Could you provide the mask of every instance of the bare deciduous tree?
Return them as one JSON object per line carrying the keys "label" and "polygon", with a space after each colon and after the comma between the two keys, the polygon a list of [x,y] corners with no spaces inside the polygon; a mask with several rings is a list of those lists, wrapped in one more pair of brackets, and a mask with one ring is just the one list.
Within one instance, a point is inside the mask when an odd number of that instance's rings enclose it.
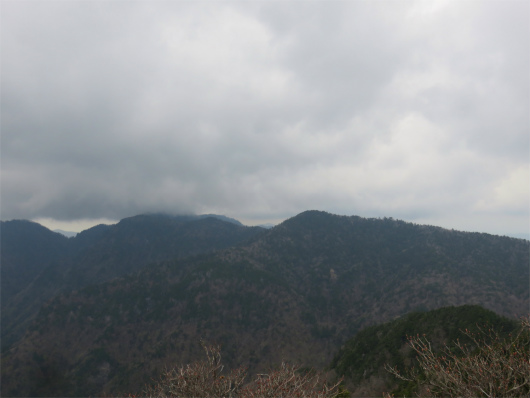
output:
{"label": "bare deciduous tree", "polygon": [[145,395],[152,398],[183,397],[197,397],[212,398],[225,397],[229,398],[237,396],[239,390],[243,384],[246,376],[246,369],[241,367],[224,374],[223,370],[224,366],[221,362],[221,356],[220,347],[207,345],[201,342],[206,354],[207,360],[168,370],[166,370],[162,375],[160,379],[155,386],[149,388],[145,391]]}
{"label": "bare deciduous tree", "polygon": [[314,371],[302,372],[295,366],[282,363],[279,369],[272,371],[267,374],[260,374],[248,385],[241,390],[241,398],[266,398],[287,397],[310,398],[320,398],[337,397],[340,393],[339,387],[341,380],[334,384],[328,384],[323,374]]}
{"label": "bare deciduous tree", "polygon": [[340,381],[334,384],[328,384],[323,374],[315,371],[301,372],[298,367],[284,363],[277,369],[271,371],[267,374],[258,374],[254,380],[243,387],[247,373],[245,368],[241,367],[229,372],[223,372],[224,368],[221,362],[221,352],[219,346],[211,346],[201,343],[208,359],[165,371],[155,385],[150,387],[145,391],[144,395],[151,398],[185,397],[218,398],[251,398],[284,397],[313,398],[336,398],[350,395],[339,387]]}
{"label": "bare deciduous tree", "polygon": [[521,327],[515,335],[507,339],[501,338],[497,332],[491,329],[480,329],[478,333],[473,333],[467,329],[463,332],[473,341],[473,345],[466,345],[457,340],[452,348],[446,345],[440,355],[435,354],[430,343],[425,336],[418,336],[409,338],[409,344],[418,355],[419,367],[411,370],[408,375],[402,375],[396,368],[386,367],[386,369],[400,379],[408,381],[416,381],[419,385],[423,385],[430,396],[453,397],[530,397],[530,325],[529,318],[521,319]]}

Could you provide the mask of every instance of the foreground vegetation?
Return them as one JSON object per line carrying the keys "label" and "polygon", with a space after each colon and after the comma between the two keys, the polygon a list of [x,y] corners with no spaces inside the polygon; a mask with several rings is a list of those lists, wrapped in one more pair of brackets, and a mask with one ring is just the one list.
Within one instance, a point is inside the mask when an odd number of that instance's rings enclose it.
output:
{"label": "foreground vegetation", "polygon": [[418,366],[417,354],[409,343],[409,336],[426,336],[429,340],[433,351],[436,355],[441,354],[445,346],[453,347],[455,342],[472,346],[476,346],[470,336],[466,335],[466,330],[479,335],[481,328],[486,330],[491,329],[496,331],[501,339],[507,339],[516,334],[520,326],[516,320],[503,317],[491,311],[476,305],[466,305],[457,307],[447,307],[425,312],[414,312],[389,322],[368,327],[362,330],[344,344],[331,363],[331,368],[339,375],[344,377],[353,396],[380,396],[385,392],[390,392],[398,396],[412,396],[416,394],[419,386],[417,382],[405,381],[394,377],[384,368],[389,366],[396,368],[404,375],[412,368]]}
{"label": "foreground vegetation", "polygon": [[466,329],[465,334],[471,340],[472,344],[464,344],[457,340],[452,346],[446,345],[440,354],[436,354],[430,341],[424,336],[410,337],[409,344],[417,355],[419,366],[415,369],[410,370],[407,375],[402,375],[396,367],[388,367],[389,371],[399,379],[419,385],[419,395],[441,397],[530,397],[530,326],[529,319],[522,319],[520,327],[515,335],[511,335],[507,338],[502,338],[496,330],[490,328],[486,330],[481,329],[477,334]]}
{"label": "foreground vegetation", "polygon": [[267,374],[259,374],[249,383],[245,384],[247,377],[247,372],[245,368],[241,367],[225,373],[221,360],[220,346],[209,346],[203,343],[203,347],[206,354],[206,360],[168,370],[164,372],[157,383],[147,388],[141,395],[153,398],[184,397],[217,398],[222,397],[254,398],[279,397],[318,398],[336,398],[350,396],[347,392],[340,387],[341,380],[334,383],[329,383],[324,375],[312,370],[301,371],[297,366],[282,363],[279,368],[270,370]]}
{"label": "foreground vegetation", "polygon": [[[390,398],[395,396],[466,397],[530,397],[530,320],[523,317],[516,331],[506,334],[488,325],[475,332],[466,328],[462,333],[466,338],[462,341],[458,338],[440,349],[424,335],[408,337],[408,347],[415,366],[395,366],[385,365],[386,371],[401,381],[400,387],[391,394],[383,393],[383,397]],[[330,398],[349,397],[350,393],[342,386],[343,378],[330,382],[324,374],[313,370],[303,370],[295,366],[284,363],[264,374],[259,374],[249,381],[247,369],[242,367],[226,372],[221,361],[220,347],[203,344],[207,359],[167,370],[162,374],[155,384],[149,386],[139,395],[155,398],[181,397],[232,398],[298,397],[303,398]]]}

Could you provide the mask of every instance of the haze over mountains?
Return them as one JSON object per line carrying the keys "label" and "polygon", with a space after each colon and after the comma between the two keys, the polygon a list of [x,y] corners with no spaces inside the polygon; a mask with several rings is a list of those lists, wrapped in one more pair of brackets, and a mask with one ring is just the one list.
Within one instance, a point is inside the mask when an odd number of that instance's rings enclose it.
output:
{"label": "haze over mountains", "polygon": [[112,226],[99,225],[69,239],[28,221],[2,222],[2,395],[76,396],[116,394],[137,389],[165,365],[193,361],[200,353],[199,339],[221,343],[227,363],[261,370],[284,359],[315,367],[327,367],[343,343],[364,327],[391,320],[416,310],[428,310],[452,305],[477,304],[510,318],[527,313],[529,305],[529,241],[478,233],[470,233],[408,223],[398,220],[339,216],[319,211],[306,211],[273,228],[245,227],[236,221],[216,216],[187,216],[143,215],[127,218]]}

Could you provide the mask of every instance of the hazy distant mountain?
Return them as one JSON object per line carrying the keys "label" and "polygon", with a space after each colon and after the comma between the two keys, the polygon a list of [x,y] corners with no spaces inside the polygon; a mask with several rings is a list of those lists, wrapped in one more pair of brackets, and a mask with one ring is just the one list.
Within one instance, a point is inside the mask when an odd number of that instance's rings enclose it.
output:
{"label": "hazy distant mountain", "polygon": [[173,215],[165,213],[153,213],[147,214],[145,216],[169,218],[183,222],[184,221],[192,221],[201,219],[206,218],[213,218],[240,226],[244,226],[241,222],[233,218],[228,217],[223,215],[210,214],[196,215]]}
{"label": "hazy distant mountain", "polygon": [[67,231],[60,229],[56,229],[52,231],[58,233],[59,233],[69,238],[71,237],[75,237],[78,233],[79,232]]}
{"label": "hazy distant mountain", "polygon": [[270,229],[274,227],[276,225],[271,223],[267,223],[265,224],[260,224],[259,226],[263,228]]}
{"label": "hazy distant mountain", "polygon": [[22,335],[28,322],[36,313],[44,301],[61,292],[109,280],[116,277],[137,271],[150,263],[213,251],[238,244],[261,232],[262,228],[243,226],[223,216],[187,216],[141,215],[124,219],[114,225],[99,225],[82,232],[69,239],[36,223],[24,221],[10,221],[1,223],[2,297],[2,350]]}
{"label": "hazy distant mountain", "polygon": [[[79,257],[79,264],[92,264],[88,275],[94,280],[112,257],[121,271],[119,264],[131,264],[137,256],[137,245],[150,248],[144,258],[153,264],[148,267],[133,266],[128,269],[139,271],[117,279],[59,295],[44,306],[23,339],[2,356],[3,381],[1,394],[25,396],[79,396],[127,393],[138,389],[167,364],[188,362],[201,354],[198,339],[222,343],[227,365],[248,365],[251,370],[258,370],[285,359],[309,366],[325,366],[344,342],[363,327],[390,320],[414,310],[428,310],[450,305],[478,304],[509,317],[526,313],[529,305],[529,241],[485,234],[451,231],[436,227],[416,225],[392,219],[369,219],[339,216],[309,210],[271,229],[255,234],[244,244],[212,253],[165,262],[154,254],[175,240],[163,238],[171,223],[164,227],[153,218],[140,217],[123,220],[120,233],[101,232],[106,238]],[[214,230],[213,226],[228,230],[237,226],[210,218],[186,225],[187,247]],[[151,223],[152,233],[145,235],[142,231]],[[147,245],[150,236],[157,236],[156,242]],[[209,228],[201,228],[200,222],[209,223]],[[137,224],[144,225],[142,229],[131,228]],[[113,242],[112,251],[107,245]]]}
{"label": "hazy distant mountain", "polygon": [[243,224],[237,220],[232,218],[221,215],[210,214],[207,214],[198,216],[200,218],[204,218],[211,217],[219,219],[219,220],[228,222],[241,226],[243,226]]}

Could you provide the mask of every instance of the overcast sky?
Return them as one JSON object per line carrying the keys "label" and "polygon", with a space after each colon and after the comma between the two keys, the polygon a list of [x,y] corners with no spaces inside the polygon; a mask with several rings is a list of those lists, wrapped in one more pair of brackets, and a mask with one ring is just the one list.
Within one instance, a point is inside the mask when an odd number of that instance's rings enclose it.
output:
{"label": "overcast sky", "polygon": [[51,227],[75,228],[149,212],[225,214],[248,224],[280,221],[311,208],[337,214],[393,218],[463,230],[500,234],[529,233],[530,171],[530,2],[524,1],[71,1],[1,1],[1,219],[35,219]]}

